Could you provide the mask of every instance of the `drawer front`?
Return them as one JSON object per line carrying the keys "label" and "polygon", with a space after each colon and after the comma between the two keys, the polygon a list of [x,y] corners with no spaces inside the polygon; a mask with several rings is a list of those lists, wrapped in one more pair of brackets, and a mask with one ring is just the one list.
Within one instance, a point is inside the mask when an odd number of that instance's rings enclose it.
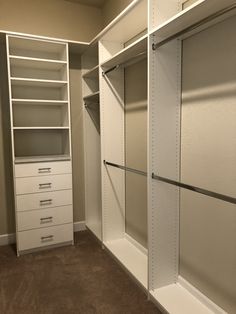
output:
{"label": "drawer front", "polygon": [[37,248],[53,245],[65,242],[73,241],[73,224],[65,224],[65,225],[49,227],[47,228],[42,228],[33,230],[18,232],[18,245],[19,251],[22,251]]}
{"label": "drawer front", "polygon": [[74,222],[73,221],[73,214],[72,205],[67,205],[69,206],[64,206],[60,207],[52,208],[45,209],[32,211],[20,212],[17,213],[18,231],[23,231],[33,229],[48,227],[52,226],[65,224]]}
{"label": "drawer front", "polygon": [[61,175],[56,175],[36,177],[20,178],[16,178],[16,193],[17,195],[22,194],[34,193],[43,192],[54,191],[59,190],[72,189],[72,175],[70,174],[63,174]]}
{"label": "drawer front", "polygon": [[71,161],[59,161],[57,162],[47,162],[35,163],[19,164],[15,165],[15,177],[24,177],[43,176],[61,174],[72,173]]}
{"label": "drawer front", "polygon": [[50,208],[59,206],[72,205],[72,190],[64,190],[60,191],[42,193],[30,194],[17,195],[16,198],[16,205],[17,211],[24,211],[38,209]]}

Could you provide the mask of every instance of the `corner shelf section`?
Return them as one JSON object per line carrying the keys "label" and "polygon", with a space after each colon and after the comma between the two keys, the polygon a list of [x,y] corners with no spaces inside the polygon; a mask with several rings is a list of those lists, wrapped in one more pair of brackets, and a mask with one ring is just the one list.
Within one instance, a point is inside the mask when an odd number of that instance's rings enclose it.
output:
{"label": "corner shelf section", "polygon": [[125,64],[125,63],[130,61],[133,59],[140,59],[146,56],[147,50],[147,35],[144,35],[133,43],[122,50],[106,61],[101,64],[101,68],[106,69],[111,68],[121,64]]}
{"label": "corner shelf section", "polygon": [[85,73],[82,77],[85,79],[98,79],[99,75],[99,65],[97,65]]}
{"label": "corner shelf section", "polygon": [[99,95],[100,95],[99,91],[96,92],[91,94],[87,96],[83,97],[84,102],[87,103],[97,103],[98,105],[99,101]]}

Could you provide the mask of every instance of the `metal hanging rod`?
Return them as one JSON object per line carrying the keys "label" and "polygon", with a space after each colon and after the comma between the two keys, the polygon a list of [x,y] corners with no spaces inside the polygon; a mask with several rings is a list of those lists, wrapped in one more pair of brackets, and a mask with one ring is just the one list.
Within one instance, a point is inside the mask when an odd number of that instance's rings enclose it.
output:
{"label": "metal hanging rod", "polygon": [[170,41],[182,36],[183,35],[189,32],[193,31],[198,28],[209,22],[233,10],[234,9],[236,9],[236,4],[234,4],[213,14],[199,21],[177,33],[173,35],[172,35],[160,42],[152,45],[152,49],[155,50],[159,48],[164,45]]}
{"label": "metal hanging rod", "polygon": [[109,162],[108,163],[105,159],[103,162],[105,166],[106,165],[111,166],[116,168],[124,170],[130,172],[138,174],[143,176],[147,176],[147,173],[143,171],[135,169],[128,167],[113,163]]}
{"label": "metal hanging rod", "polygon": [[137,58],[147,55],[147,51],[143,51],[145,52],[142,52],[128,59],[124,62],[116,65],[102,72],[103,77],[104,76],[109,73],[121,67],[122,66],[127,64],[131,62],[129,61],[131,61]]}
{"label": "metal hanging rod", "polygon": [[163,177],[156,175],[153,172],[152,174],[152,178],[159,181],[182,188],[189,190],[214,198],[218,199],[234,204],[236,204],[236,198],[231,197],[226,195],[221,194],[207,190],[194,186],[186,184],[176,181]]}

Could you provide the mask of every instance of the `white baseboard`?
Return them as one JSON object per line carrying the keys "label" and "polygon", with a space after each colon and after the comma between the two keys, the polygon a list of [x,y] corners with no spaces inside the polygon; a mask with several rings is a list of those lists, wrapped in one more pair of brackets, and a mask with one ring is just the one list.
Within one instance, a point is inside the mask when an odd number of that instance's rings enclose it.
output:
{"label": "white baseboard", "polygon": [[[10,233],[12,234],[6,234],[0,235],[0,246],[8,245],[12,244],[16,242],[16,237],[15,233]],[[82,231],[86,230],[86,228],[85,221],[80,221],[78,222],[74,222],[74,232]]]}
{"label": "white baseboard", "polygon": [[8,245],[12,244],[16,242],[16,238],[15,233],[10,233],[12,234],[6,234],[0,235],[0,246]]}

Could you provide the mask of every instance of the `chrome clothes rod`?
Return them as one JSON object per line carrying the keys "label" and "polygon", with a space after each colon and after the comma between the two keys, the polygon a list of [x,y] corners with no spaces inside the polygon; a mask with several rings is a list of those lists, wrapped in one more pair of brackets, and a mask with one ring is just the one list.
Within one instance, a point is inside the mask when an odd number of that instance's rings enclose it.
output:
{"label": "chrome clothes rod", "polygon": [[103,162],[105,166],[106,165],[111,166],[119,169],[134,173],[144,176],[147,176],[147,173],[143,171],[135,169],[128,167],[113,163],[109,162],[108,163],[105,159]]}
{"label": "chrome clothes rod", "polygon": [[203,25],[233,10],[234,9],[236,9],[236,4],[234,4],[213,14],[188,27],[187,27],[181,31],[169,37],[158,43],[152,45],[152,49],[155,50],[159,48],[167,43],[172,40],[176,39],[181,36],[189,32],[193,31]]}
{"label": "chrome clothes rod", "polygon": [[147,52],[145,51],[143,52],[142,52],[130,58],[124,62],[116,65],[102,72],[103,77],[104,76],[109,73],[121,67],[122,66],[130,63],[130,61],[135,60],[133,59],[137,58],[147,55]]}
{"label": "chrome clothes rod", "polygon": [[189,190],[214,198],[218,199],[234,204],[236,204],[236,198],[214,192],[201,188],[187,184],[186,184],[176,181],[163,177],[156,175],[153,172],[152,174],[152,178],[158,181],[159,181],[172,185]]}

